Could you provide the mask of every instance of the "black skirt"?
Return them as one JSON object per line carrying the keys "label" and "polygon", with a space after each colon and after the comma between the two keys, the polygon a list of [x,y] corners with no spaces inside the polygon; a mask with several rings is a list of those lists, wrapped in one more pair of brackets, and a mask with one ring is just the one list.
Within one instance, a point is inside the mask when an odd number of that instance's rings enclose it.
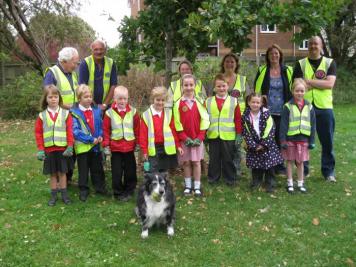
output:
{"label": "black skirt", "polygon": [[47,154],[45,159],[44,162],[43,170],[43,174],[48,175],[53,174],[58,172],[61,173],[66,173],[70,170],[73,170],[74,166],[73,158],[71,157],[64,157],[63,155],[63,151],[55,151]]}
{"label": "black skirt", "polygon": [[163,143],[162,145],[155,144],[156,151],[156,155],[152,157],[153,156],[149,156],[150,168],[150,172],[164,172],[169,170],[170,169],[174,169],[178,167],[177,155],[176,154],[172,155],[167,155],[165,152]]}

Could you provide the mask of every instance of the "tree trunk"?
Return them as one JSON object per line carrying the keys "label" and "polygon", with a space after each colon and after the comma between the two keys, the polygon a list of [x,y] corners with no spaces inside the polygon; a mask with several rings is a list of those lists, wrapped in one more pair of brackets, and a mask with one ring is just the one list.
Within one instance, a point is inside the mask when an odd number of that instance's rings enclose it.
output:
{"label": "tree trunk", "polygon": [[166,37],[165,56],[165,85],[167,89],[170,85],[172,72],[172,68],[173,48],[173,33],[171,29],[170,28],[172,27],[169,27],[169,30],[165,33]]}

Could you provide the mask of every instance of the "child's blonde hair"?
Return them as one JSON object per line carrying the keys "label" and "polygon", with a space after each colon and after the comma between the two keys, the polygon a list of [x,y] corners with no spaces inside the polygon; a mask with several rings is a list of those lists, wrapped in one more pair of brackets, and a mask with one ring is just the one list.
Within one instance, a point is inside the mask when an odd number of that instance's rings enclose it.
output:
{"label": "child's blonde hair", "polygon": [[50,94],[54,94],[59,96],[59,105],[61,108],[63,104],[63,100],[59,90],[58,89],[54,84],[50,84],[50,85],[45,86],[43,90],[43,94],[41,98],[40,105],[42,110],[44,110],[46,109],[48,105],[47,100],[47,96]]}
{"label": "child's blonde hair", "polygon": [[113,98],[116,99],[120,96],[127,96],[128,99],[129,95],[128,90],[126,87],[122,86],[117,86],[114,90],[114,94]]}
{"label": "child's blonde hair", "polygon": [[196,79],[194,75],[190,74],[184,74],[181,78],[181,88],[183,88],[183,83],[185,79],[192,79],[194,80],[194,84],[196,84]]}
{"label": "child's blonde hair", "polygon": [[151,103],[153,103],[155,98],[160,97],[164,98],[165,102],[167,100],[168,92],[167,94],[167,89],[163,86],[159,86],[157,87],[156,87],[152,89],[150,99]]}
{"label": "child's blonde hair", "polygon": [[304,79],[300,78],[295,78],[292,86],[292,91],[294,91],[294,90],[298,85],[302,85],[305,89],[306,92],[308,89],[308,87]]}
{"label": "child's blonde hair", "polygon": [[92,95],[92,93],[88,85],[84,84],[80,84],[76,90],[76,93],[78,101],[80,101],[80,100],[84,93],[88,92],[89,91]]}

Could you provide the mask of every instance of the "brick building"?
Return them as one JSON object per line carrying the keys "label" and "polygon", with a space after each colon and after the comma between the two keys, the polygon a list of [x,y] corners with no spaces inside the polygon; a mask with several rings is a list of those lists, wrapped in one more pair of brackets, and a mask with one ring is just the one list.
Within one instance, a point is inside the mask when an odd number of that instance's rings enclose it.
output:
{"label": "brick building", "polygon": [[[293,26],[293,31],[289,32],[280,32],[277,25],[256,25],[252,30],[252,34],[248,35],[251,40],[249,48],[244,49],[241,54],[242,57],[258,61],[265,55],[266,48],[275,43],[281,47],[286,59],[292,59],[304,57],[307,55],[307,40],[303,40],[302,44],[297,44],[292,41],[293,33],[297,31],[297,27]],[[211,44],[205,51],[200,54],[200,56],[223,56],[231,51],[230,48],[226,48],[222,42],[218,40],[216,44]],[[129,0],[131,11],[131,17],[137,17],[139,11],[144,9],[144,0]],[[142,36],[138,36],[138,41],[142,41]]]}

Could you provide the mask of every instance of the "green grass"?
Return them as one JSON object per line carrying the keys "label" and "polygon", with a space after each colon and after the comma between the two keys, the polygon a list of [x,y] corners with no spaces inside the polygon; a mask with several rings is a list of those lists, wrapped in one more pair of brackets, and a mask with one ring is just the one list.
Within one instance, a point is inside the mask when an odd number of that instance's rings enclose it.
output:
{"label": "green grass", "polygon": [[291,196],[284,191],[285,178],[278,177],[278,190],[273,196],[262,192],[249,193],[248,186],[250,175],[247,168],[239,188],[232,189],[222,185],[212,187],[206,184],[206,177],[203,177],[204,183],[205,197],[201,199],[180,197],[183,190],[182,177],[174,177],[177,199],[177,212],[176,235],[169,240],[164,229],[152,229],[148,240],[140,240],[140,229],[133,212],[134,200],[127,203],[118,203],[112,199],[91,195],[87,203],[78,202],[78,188],[70,188],[70,194],[74,202],[71,206],[66,206],[60,202],[54,207],[48,207],[49,190],[48,179],[41,174],[42,166],[35,158],[36,151],[33,133],[33,121],[20,121],[0,122],[0,182],[0,266],[218,266],[355,266],[356,256],[356,204],[355,197],[356,129],[356,106],[336,106],[335,111],[337,123],[335,141],[335,148],[337,159],[337,184],[325,183],[320,174],[320,145],[312,154],[312,175],[307,181],[309,193],[305,195],[297,194]]}

